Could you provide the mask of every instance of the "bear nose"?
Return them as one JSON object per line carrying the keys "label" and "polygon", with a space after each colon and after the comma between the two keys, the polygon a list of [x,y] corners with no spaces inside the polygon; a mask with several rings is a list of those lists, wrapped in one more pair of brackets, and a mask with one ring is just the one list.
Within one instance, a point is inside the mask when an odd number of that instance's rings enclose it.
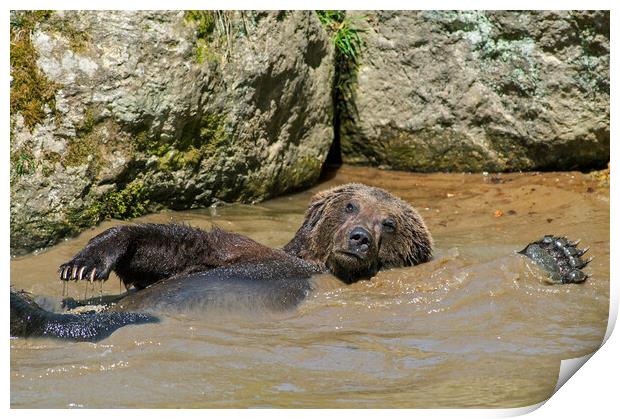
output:
{"label": "bear nose", "polygon": [[367,230],[362,227],[355,227],[351,232],[349,238],[349,246],[350,250],[359,253],[366,253],[370,247],[372,243],[372,239],[370,234]]}

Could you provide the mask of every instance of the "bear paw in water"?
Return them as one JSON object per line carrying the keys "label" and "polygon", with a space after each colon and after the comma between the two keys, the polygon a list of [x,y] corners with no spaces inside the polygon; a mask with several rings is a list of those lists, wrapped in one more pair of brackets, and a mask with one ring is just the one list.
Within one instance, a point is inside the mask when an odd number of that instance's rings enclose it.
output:
{"label": "bear paw in water", "polygon": [[550,281],[555,284],[580,283],[585,281],[589,276],[580,270],[585,267],[592,259],[583,260],[581,257],[588,251],[588,248],[582,249],[577,248],[578,241],[571,242],[564,237],[550,235],[546,235],[542,240],[528,244],[524,249],[518,252],[528,257],[549,272],[550,276]]}

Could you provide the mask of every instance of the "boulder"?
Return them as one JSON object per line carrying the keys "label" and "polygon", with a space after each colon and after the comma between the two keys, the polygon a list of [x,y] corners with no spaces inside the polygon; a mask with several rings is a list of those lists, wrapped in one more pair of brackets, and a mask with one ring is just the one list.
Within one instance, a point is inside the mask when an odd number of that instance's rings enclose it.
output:
{"label": "boulder", "polygon": [[347,16],[361,28],[365,44],[357,69],[350,77],[353,81],[351,91],[340,112],[340,142],[343,162],[414,171],[484,171],[565,170],[604,167],[609,160],[610,144],[609,105],[609,11],[456,12],[442,11],[388,12],[356,12]]}
{"label": "boulder", "polygon": [[120,11],[36,12],[11,13],[11,253],[17,254],[46,246],[108,218],[130,218],[163,208],[182,209],[205,207],[221,201],[255,202],[315,183],[332,141],[332,110],[333,48],[314,12]]}

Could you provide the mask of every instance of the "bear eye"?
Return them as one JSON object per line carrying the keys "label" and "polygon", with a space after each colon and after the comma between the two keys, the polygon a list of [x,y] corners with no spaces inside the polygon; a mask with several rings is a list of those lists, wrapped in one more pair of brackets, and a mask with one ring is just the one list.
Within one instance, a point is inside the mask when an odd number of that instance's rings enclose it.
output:
{"label": "bear eye", "polygon": [[348,203],[345,208],[345,211],[348,213],[352,213],[357,212],[358,209],[356,205],[352,203]]}
{"label": "bear eye", "polygon": [[383,228],[384,231],[389,232],[394,232],[396,228],[396,224],[394,220],[392,219],[385,219],[382,224]]}

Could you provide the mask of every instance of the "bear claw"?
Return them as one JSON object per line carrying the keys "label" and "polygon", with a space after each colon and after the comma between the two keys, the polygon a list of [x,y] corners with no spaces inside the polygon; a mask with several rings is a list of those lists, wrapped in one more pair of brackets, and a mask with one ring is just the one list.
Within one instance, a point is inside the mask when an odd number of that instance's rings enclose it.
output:
{"label": "bear claw", "polygon": [[570,241],[563,237],[547,235],[540,240],[529,244],[522,250],[518,252],[528,257],[546,270],[550,275],[550,282],[555,284],[582,283],[590,276],[580,270],[589,264],[594,259],[591,257],[585,260],[581,258],[590,248],[578,249],[577,246],[581,240]]}
{"label": "bear claw", "polygon": [[69,261],[60,265],[59,272],[60,279],[64,281],[80,281],[84,280],[92,282],[95,281],[106,281],[109,277],[110,272],[113,271],[116,259],[103,251],[100,250],[100,246],[96,246],[88,245]]}
{"label": "bear claw", "polygon": [[91,268],[85,265],[74,265],[70,263],[60,265],[59,271],[59,278],[64,281],[68,281],[73,280],[77,281],[82,280],[87,280],[91,282],[98,280],[103,280],[107,279],[106,276],[102,275],[97,276],[98,268]]}

